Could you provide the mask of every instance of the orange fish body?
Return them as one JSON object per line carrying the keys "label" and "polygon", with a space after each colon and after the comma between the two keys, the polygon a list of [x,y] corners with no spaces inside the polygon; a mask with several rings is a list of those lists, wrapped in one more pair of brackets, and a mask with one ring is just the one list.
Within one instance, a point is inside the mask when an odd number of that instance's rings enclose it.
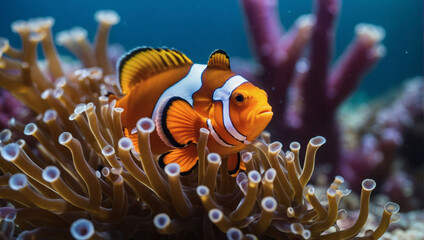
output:
{"label": "orange fish body", "polygon": [[131,51],[123,57],[118,64],[119,83],[125,96],[117,101],[116,106],[124,109],[121,120],[126,136],[131,138],[138,150],[136,123],[139,119],[145,117],[152,118],[157,128],[151,135],[151,147],[154,154],[161,154],[158,161],[161,166],[174,162],[180,164],[182,174],[188,174],[195,168],[198,159],[196,144],[199,137],[200,128],[207,128],[210,132],[207,146],[210,152],[215,152],[228,157],[228,169],[231,174],[237,173],[240,166],[240,157],[238,153],[242,150],[265,129],[273,115],[272,110],[267,101],[266,93],[230,70],[229,58],[223,50],[217,50],[211,54],[207,65],[194,64],[183,54],[176,50],[144,48],[138,48]]}

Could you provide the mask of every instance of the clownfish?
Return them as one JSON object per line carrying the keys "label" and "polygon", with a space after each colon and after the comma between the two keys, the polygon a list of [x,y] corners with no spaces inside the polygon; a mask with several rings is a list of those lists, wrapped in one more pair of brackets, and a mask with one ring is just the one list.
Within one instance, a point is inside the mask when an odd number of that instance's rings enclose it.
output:
{"label": "clownfish", "polygon": [[155,131],[150,135],[151,147],[153,153],[160,156],[158,162],[161,167],[174,162],[179,164],[181,168],[181,175],[188,175],[197,165],[198,157],[196,144],[199,138],[201,127],[210,130],[207,146],[210,152],[214,152],[228,158],[227,163],[228,170],[231,175],[238,173],[241,161],[239,152],[252,142],[263,131],[270,121],[273,115],[272,109],[267,100],[267,94],[244,78],[231,71],[229,57],[224,50],[216,50],[210,55],[207,65],[199,64],[193,64],[191,60],[182,53],[174,49],[141,47],[132,50],[122,57],[117,63],[118,83],[124,96],[116,101],[116,106],[124,109],[121,120],[125,135],[131,139],[138,150],[138,144],[136,124],[140,118],[149,117],[155,122]]}

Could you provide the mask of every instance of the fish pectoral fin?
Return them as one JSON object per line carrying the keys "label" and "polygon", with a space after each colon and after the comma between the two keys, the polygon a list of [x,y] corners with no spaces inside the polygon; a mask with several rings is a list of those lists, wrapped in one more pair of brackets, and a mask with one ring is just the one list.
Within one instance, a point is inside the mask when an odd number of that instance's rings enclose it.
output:
{"label": "fish pectoral fin", "polygon": [[171,163],[178,163],[180,167],[181,170],[180,175],[184,176],[190,174],[194,169],[197,165],[198,161],[198,156],[196,144],[191,143],[186,146],[186,147],[175,149],[161,155],[158,160],[159,166],[163,168],[167,165]]}
{"label": "fish pectoral fin", "polygon": [[241,157],[240,153],[234,153],[236,154],[229,155],[227,159],[227,165],[228,173],[233,177],[237,176],[238,172],[241,170],[246,170],[244,163],[241,161]]}
{"label": "fish pectoral fin", "polygon": [[163,103],[159,109],[156,121],[157,131],[161,139],[169,145],[175,147],[180,148],[190,143],[196,143],[199,137],[199,131],[202,125],[202,121],[206,122],[206,119],[199,115],[187,101],[179,97],[171,97]]}
{"label": "fish pectoral fin", "polygon": [[152,76],[163,72],[171,68],[182,66],[188,64],[192,64],[192,61],[182,53],[175,49],[143,47],[139,47],[130,51],[120,59],[117,65],[118,67],[118,73],[119,81],[123,94],[127,94],[131,88],[146,79]]}
{"label": "fish pectoral fin", "polygon": [[210,56],[207,64],[208,68],[216,68],[224,70],[230,70],[230,64],[229,57],[225,51],[220,49],[218,49],[214,51]]}

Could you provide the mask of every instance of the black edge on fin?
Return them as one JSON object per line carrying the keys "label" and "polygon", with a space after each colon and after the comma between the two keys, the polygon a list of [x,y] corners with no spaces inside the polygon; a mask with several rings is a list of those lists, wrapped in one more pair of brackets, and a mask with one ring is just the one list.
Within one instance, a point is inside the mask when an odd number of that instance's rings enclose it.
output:
{"label": "black edge on fin", "polygon": [[239,171],[240,167],[241,156],[239,151],[237,154],[237,161],[236,168],[230,171],[227,172],[231,175],[235,174]]}
{"label": "black edge on fin", "polygon": [[187,146],[177,142],[170,132],[170,131],[167,126],[166,121],[167,117],[167,113],[169,109],[174,101],[181,100],[188,103],[187,101],[180,97],[173,97],[169,99],[163,109],[162,114],[160,121],[161,126],[163,133],[168,140],[170,144],[174,146],[174,147],[181,148]]}
{"label": "black edge on fin", "polygon": [[[158,163],[161,168],[164,169],[166,165],[163,160],[167,154],[171,153],[172,152],[167,152],[161,155],[160,156],[158,160]],[[193,167],[189,170],[185,172],[180,172],[180,176],[186,176],[193,172],[194,170],[198,165],[198,160]]]}

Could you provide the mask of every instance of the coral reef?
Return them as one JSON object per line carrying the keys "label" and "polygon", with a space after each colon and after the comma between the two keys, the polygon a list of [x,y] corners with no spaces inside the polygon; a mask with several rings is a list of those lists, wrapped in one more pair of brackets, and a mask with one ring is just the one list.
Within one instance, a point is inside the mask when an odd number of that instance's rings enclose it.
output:
{"label": "coral reef", "polygon": [[[13,49],[5,39],[1,40],[2,53],[0,75],[0,86],[6,89],[38,115],[33,122],[23,126],[16,121],[3,131],[0,146],[1,151],[0,164],[0,198],[7,201],[0,206],[1,237],[8,239],[60,239],[65,238],[90,239],[167,238],[167,234],[179,238],[205,239],[216,238],[242,239],[273,238],[304,239],[347,239],[356,236],[363,227],[368,216],[370,195],[376,184],[375,180],[367,179],[362,182],[359,214],[353,224],[340,229],[336,221],[346,217],[347,211],[339,208],[339,201],[351,192],[341,186],[344,179],[338,175],[323,195],[316,194],[313,186],[308,184],[314,170],[317,149],[327,141],[321,136],[310,139],[302,165],[300,154],[300,143],[291,142],[288,150],[283,152],[281,142],[270,142],[270,133],[264,133],[241,156],[247,170],[234,178],[228,175],[226,159],[214,153],[209,153],[205,146],[209,133],[205,128],[200,131],[201,139],[198,144],[200,165],[192,174],[181,178],[179,164],[170,164],[161,169],[150,149],[149,135],[155,130],[153,120],[146,118],[140,119],[137,124],[140,153],[136,152],[131,140],[123,136],[121,121],[122,110],[105,96],[110,91],[119,94],[115,81],[114,69],[107,56],[107,43],[110,27],[120,21],[118,15],[114,11],[99,11],[95,17],[99,24],[94,47],[87,41],[85,31],[79,28],[61,33],[57,39],[80,59],[84,68],[69,72],[65,72],[52,40],[51,27],[54,21],[50,17],[14,22],[11,28],[21,36],[23,45],[21,50]],[[387,202],[378,227],[365,233],[364,239],[376,239],[384,233],[391,222],[399,218],[397,203]],[[46,72],[39,67],[36,52],[40,41],[47,61]],[[16,136],[17,131],[38,140],[33,149],[23,140]]]}
{"label": "coral reef", "polygon": [[0,130],[2,130],[8,127],[9,122],[12,118],[17,120],[21,122],[25,122],[29,120],[31,117],[31,112],[8,92],[0,89]]}
{"label": "coral reef", "polygon": [[[258,62],[256,66],[242,60],[233,61],[235,71],[251,79],[266,90],[275,113],[274,117],[270,124],[269,129],[277,139],[281,139],[284,145],[289,144],[291,139],[296,139],[302,143],[307,142],[310,137],[324,134],[331,148],[324,147],[322,151],[323,159],[331,169],[320,169],[325,173],[318,175],[316,183],[320,181],[320,175],[342,175],[350,184],[372,176],[385,185],[377,191],[386,194],[400,203],[403,209],[417,209],[423,207],[421,202],[423,183],[422,173],[424,166],[418,159],[422,159],[424,108],[422,102],[424,89],[422,77],[417,77],[402,86],[383,101],[379,99],[366,103],[359,108],[348,108],[347,111],[340,110],[341,104],[355,89],[364,73],[372,67],[385,53],[385,48],[380,44],[385,34],[381,27],[365,24],[358,24],[355,30],[356,37],[339,58],[334,65],[330,66],[334,36],[334,24],[339,10],[340,0],[315,0],[315,15],[301,16],[286,33],[278,16],[278,1],[240,0],[247,19],[247,27],[251,37],[251,46]],[[359,186],[350,186],[356,191],[360,190]]]}
{"label": "coral reef", "polygon": [[269,127],[275,137],[282,140],[284,145],[290,144],[289,140],[295,138],[302,143],[306,143],[310,137],[318,135],[325,135],[331,148],[323,148],[324,161],[336,164],[341,157],[341,148],[338,123],[335,118],[336,110],[349,94],[353,92],[363,74],[375,64],[385,53],[385,49],[380,43],[385,34],[381,27],[367,24],[358,24],[355,30],[356,37],[333,66],[330,66],[335,32],[334,27],[336,18],[339,12],[340,0],[315,0],[315,15],[300,16],[292,28],[285,33],[279,18],[278,11],[278,1],[240,0],[247,19],[247,27],[250,33],[252,42],[251,46],[259,63],[258,67],[247,67],[241,62],[234,64],[235,71],[251,79],[256,79],[255,83],[264,88],[269,95],[269,101],[275,112]]}
{"label": "coral reef", "polygon": [[422,147],[424,143],[423,127],[424,119],[424,106],[422,102],[424,98],[424,82],[422,77],[416,77],[407,81],[394,92],[356,107],[349,107],[341,113],[339,117],[342,124],[343,148],[343,161],[339,162],[338,170],[349,183],[371,176],[384,183],[380,192],[385,194],[400,204],[404,210],[423,208],[423,205],[419,199],[424,197],[422,191],[424,182],[422,174],[424,165],[419,159],[423,159],[424,151]]}

